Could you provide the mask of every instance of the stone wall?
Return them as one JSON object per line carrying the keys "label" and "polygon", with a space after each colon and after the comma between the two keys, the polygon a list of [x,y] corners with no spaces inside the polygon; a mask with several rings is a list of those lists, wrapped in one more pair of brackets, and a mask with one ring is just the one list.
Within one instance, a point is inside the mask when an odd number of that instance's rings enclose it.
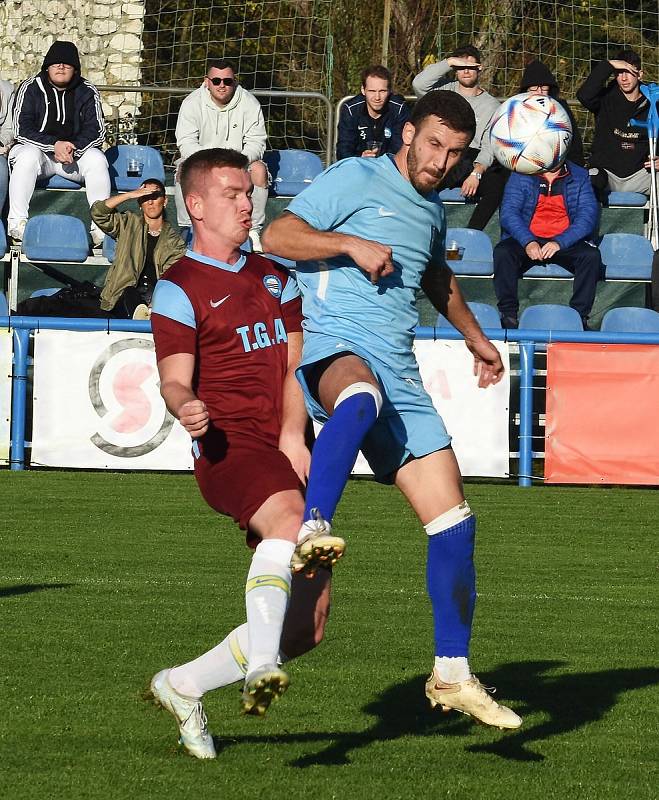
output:
{"label": "stone wall", "polygon": [[[0,0],[0,30],[4,31],[0,48],[0,77],[17,83],[39,71],[45,53],[53,40],[62,39],[74,42],[79,49],[83,76],[98,86],[127,85],[139,85],[141,77],[140,65],[145,4],[144,0],[125,2],[118,0]],[[139,94],[102,91],[104,113],[108,119],[138,115],[141,98]]]}

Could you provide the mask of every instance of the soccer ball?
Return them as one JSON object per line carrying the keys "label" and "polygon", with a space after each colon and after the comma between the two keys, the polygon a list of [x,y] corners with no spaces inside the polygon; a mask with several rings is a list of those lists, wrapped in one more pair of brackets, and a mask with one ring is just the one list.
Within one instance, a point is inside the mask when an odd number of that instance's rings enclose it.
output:
{"label": "soccer ball", "polygon": [[512,97],[505,101],[492,117],[490,131],[490,140],[493,153],[499,163],[508,169],[525,174],[533,174],[554,169],[560,165],[565,158],[572,139],[572,126],[567,113],[556,99],[544,95],[523,93]]}

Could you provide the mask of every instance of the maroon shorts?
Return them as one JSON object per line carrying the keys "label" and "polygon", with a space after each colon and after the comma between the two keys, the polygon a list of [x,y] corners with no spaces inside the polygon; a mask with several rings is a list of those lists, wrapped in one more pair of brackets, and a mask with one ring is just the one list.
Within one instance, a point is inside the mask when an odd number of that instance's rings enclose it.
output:
{"label": "maroon shorts", "polygon": [[193,446],[195,476],[202,495],[209,506],[219,513],[232,517],[242,529],[247,529],[249,520],[268,498],[279,492],[287,490],[301,490],[300,482],[288,458],[274,446],[256,439],[227,435],[222,431],[212,430]]}

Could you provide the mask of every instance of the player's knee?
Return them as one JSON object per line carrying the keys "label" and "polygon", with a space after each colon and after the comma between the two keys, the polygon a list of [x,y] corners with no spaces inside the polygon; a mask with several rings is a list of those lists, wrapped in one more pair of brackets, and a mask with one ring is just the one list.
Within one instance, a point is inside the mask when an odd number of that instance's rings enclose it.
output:
{"label": "player's knee", "polygon": [[340,404],[350,398],[355,397],[355,412],[359,415],[365,415],[375,407],[375,417],[377,417],[381,411],[383,402],[381,393],[377,387],[370,383],[365,381],[358,381],[345,388],[338,396],[334,405],[335,412]]}

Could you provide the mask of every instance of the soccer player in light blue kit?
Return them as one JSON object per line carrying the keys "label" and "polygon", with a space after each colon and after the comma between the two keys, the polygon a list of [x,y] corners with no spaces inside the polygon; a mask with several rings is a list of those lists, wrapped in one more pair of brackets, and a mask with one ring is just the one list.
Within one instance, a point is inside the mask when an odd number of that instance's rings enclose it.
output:
{"label": "soccer player in light blue kit", "polygon": [[500,728],[518,728],[522,719],[510,709],[495,702],[470,670],[468,655],[476,593],[473,556],[476,521],[464,497],[460,472],[444,425],[424,389],[412,348],[418,314],[414,298],[419,287],[465,337],[482,388],[499,381],[504,371],[498,351],[485,336],[464,301],[456,281],[445,262],[445,217],[435,191],[473,137],[475,122],[472,110],[460,94],[434,90],[418,101],[403,131],[403,148],[393,157],[344,159],[330,167],[288,206],[288,210],[264,231],[264,250],[297,261],[297,278],[303,296],[304,348],[298,374],[311,416],[325,424],[314,448],[305,509],[306,529],[332,519],[360,446],[378,480],[396,484],[411,504],[428,534],[427,583],[435,621],[435,664],[425,689],[432,706],[454,709]]}

